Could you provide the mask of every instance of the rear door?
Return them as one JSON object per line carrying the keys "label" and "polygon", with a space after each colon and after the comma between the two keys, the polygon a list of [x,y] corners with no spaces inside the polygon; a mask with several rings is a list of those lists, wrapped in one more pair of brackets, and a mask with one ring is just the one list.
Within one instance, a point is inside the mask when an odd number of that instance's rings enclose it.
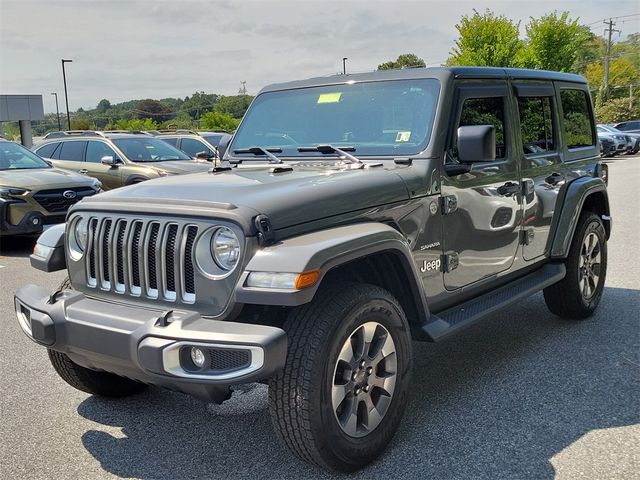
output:
{"label": "rear door", "polygon": [[457,100],[449,136],[450,144],[445,162],[457,164],[457,127],[468,125],[494,125],[496,129],[496,161],[473,164],[470,172],[459,175],[443,175],[442,186],[444,248],[447,258],[457,258],[457,268],[444,273],[444,282],[447,289],[456,289],[510,269],[518,249],[519,225],[521,216],[520,187],[518,167],[519,153],[514,151],[513,118],[514,108],[506,81],[494,80],[488,82],[473,82],[461,83],[457,88]]}
{"label": "rear door", "polygon": [[85,168],[84,157],[87,141],[81,140],[65,140],[61,142],[61,146],[54,152],[54,162],[56,166],[83,174],[87,174],[88,170]]}
{"label": "rear door", "polygon": [[119,187],[122,183],[122,175],[119,165],[112,166],[101,164],[102,157],[109,156],[118,159],[116,152],[106,143],[98,140],[88,140],[85,157],[85,168],[89,175],[101,181],[105,190]]}
{"label": "rear door", "polygon": [[560,189],[566,182],[565,170],[559,145],[558,118],[554,87],[551,82],[515,82],[514,89],[516,95],[518,114],[518,142],[523,191],[523,259],[533,260],[544,255],[549,238],[552,221],[555,214]]}

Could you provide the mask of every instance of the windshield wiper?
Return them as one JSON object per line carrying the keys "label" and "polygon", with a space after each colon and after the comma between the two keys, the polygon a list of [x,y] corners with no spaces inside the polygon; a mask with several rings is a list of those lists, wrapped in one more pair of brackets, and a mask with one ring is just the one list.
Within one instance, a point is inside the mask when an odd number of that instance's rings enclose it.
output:
{"label": "windshield wiper", "polygon": [[356,151],[355,147],[346,146],[339,148],[328,144],[324,145],[299,147],[296,149],[300,152],[309,152],[316,151],[320,152],[324,154],[336,153],[341,156],[348,160],[352,164],[362,164],[363,162],[359,159],[353,155],[347,152],[350,151]]}
{"label": "windshield wiper", "polygon": [[278,164],[284,163],[282,160],[272,153],[281,153],[283,149],[279,148],[265,148],[258,146],[253,147],[233,150],[233,153],[237,154],[250,153],[257,155],[266,155],[269,159],[269,163],[273,163]]}

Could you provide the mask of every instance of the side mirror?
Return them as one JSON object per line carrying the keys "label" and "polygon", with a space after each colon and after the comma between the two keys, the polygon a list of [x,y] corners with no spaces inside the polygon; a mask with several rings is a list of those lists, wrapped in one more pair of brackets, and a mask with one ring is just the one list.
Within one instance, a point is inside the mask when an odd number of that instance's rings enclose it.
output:
{"label": "side mirror", "polygon": [[230,135],[227,135],[223,136],[220,142],[217,147],[218,151],[218,157],[221,161],[222,160],[233,137]]}
{"label": "side mirror", "polygon": [[495,126],[491,125],[475,125],[471,126],[463,126],[459,127],[457,132],[458,138],[458,162],[463,163],[491,162],[496,160],[495,133]]}
{"label": "side mirror", "polygon": [[101,159],[101,164],[109,166],[114,167],[118,165],[119,163],[115,157],[110,155],[108,156],[103,156]]}
{"label": "side mirror", "polygon": [[201,152],[196,153],[196,158],[199,159],[203,159],[208,160],[212,156],[205,151],[203,151]]}

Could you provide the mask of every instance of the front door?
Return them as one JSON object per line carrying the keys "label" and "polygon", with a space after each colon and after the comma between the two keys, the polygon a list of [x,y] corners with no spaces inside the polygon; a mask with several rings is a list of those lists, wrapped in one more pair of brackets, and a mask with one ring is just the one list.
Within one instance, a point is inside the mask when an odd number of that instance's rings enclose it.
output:
{"label": "front door", "polygon": [[110,146],[103,142],[98,140],[89,140],[87,145],[84,168],[86,169],[89,176],[96,178],[100,180],[105,190],[119,187],[122,184],[120,166],[115,166],[105,165],[101,163],[102,156],[110,156],[116,159],[119,157]]}
{"label": "front door", "polygon": [[445,162],[457,164],[457,130],[459,126],[476,125],[494,125],[496,133],[496,161],[474,164],[469,172],[457,175],[443,175],[442,186],[443,228],[444,248],[446,263],[444,278],[445,287],[450,290],[462,287],[509,269],[513,262],[518,248],[521,214],[521,190],[518,171],[519,152],[514,152],[513,119],[513,106],[506,81],[487,84],[479,82],[462,83],[458,86],[448,149]]}

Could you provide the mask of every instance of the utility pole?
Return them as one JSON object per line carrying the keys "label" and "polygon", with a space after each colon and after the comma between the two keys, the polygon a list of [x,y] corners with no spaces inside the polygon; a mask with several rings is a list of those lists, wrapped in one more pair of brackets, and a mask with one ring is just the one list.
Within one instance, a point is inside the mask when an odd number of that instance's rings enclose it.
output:
{"label": "utility pole", "polygon": [[347,57],[343,57],[342,61],[343,65],[343,75],[346,75],[346,60],[348,59]]}
{"label": "utility pole", "polygon": [[68,124],[68,130],[71,130],[70,118],[68,102],[68,97],[66,81],[65,67],[65,63],[69,63],[73,61],[72,60],[68,60],[62,59],[61,61],[62,67],[65,96],[66,109]]}
{"label": "utility pole", "polygon": [[620,30],[615,30],[613,27],[616,25],[611,18],[603,22],[607,27],[604,32],[609,34],[608,35],[605,58],[604,59],[604,77],[602,94],[603,96],[603,100],[607,99],[609,95],[609,67],[611,52],[612,40],[612,36],[613,32],[620,32]]}
{"label": "utility pole", "polygon": [[50,94],[55,96],[56,108],[57,120],[59,132],[60,131],[62,130],[61,126],[59,109],[58,105],[58,101],[57,92],[54,92]]}

